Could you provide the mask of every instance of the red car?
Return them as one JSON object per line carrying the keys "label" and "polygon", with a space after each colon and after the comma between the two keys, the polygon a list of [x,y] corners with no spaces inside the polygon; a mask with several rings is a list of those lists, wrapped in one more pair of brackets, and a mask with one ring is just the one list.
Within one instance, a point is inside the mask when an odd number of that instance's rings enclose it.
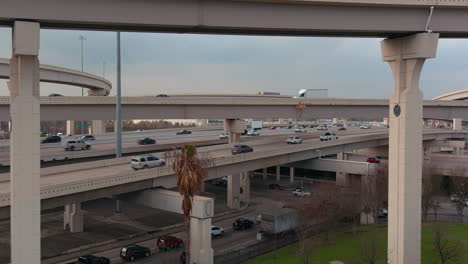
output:
{"label": "red car", "polygon": [[376,158],[372,157],[368,157],[370,158],[367,158],[367,162],[370,163],[380,163],[380,160]]}
{"label": "red car", "polygon": [[160,237],[157,242],[157,245],[160,250],[164,250],[166,251],[175,248],[183,248],[184,242],[183,244],[183,240],[180,239],[173,236],[162,236],[164,237]]}

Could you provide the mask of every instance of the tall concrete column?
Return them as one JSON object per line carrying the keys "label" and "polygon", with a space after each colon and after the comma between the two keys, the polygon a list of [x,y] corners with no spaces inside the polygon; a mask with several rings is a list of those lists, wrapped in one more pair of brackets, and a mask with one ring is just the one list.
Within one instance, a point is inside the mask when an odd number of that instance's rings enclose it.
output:
{"label": "tall concrete column", "polygon": [[343,127],[348,127],[348,119],[347,118],[343,118]]}
{"label": "tall concrete column", "polygon": [[265,180],[267,179],[267,168],[263,168],[262,173],[262,179]]}
{"label": "tall concrete column", "polygon": [[239,174],[235,174],[237,175],[229,175],[228,177],[227,192],[227,204],[228,208],[235,209],[239,209],[240,207],[240,178],[241,178]]}
{"label": "tall concrete column", "polygon": [[211,217],[205,218],[190,217],[190,235],[191,239],[190,248],[190,263],[200,263],[213,264],[214,260],[214,253],[211,244]]}
{"label": "tall concrete column", "polygon": [[41,259],[40,179],[40,112],[39,89],[39,62],[38,58],[40,29],[40,23],[15,21],[13,28],[13,53],[10,63],[10,79],[9,83],[10,97],[10,111],[12,126],[12,131],[10,143],[10,161],[11,221],[11,264],[39,264]]}
{"label": "tall concrete column", "polygon": [[241,184],[242,193],[240,195],[240,202],[248,204],[250,201],[250,178],[251,172],[245,172],[241,173],[241,180],[240,184]]}
{"label": "tall concrete column", "polygon": [[[343,171],[337,171],[336,174],[336,185],[341,186],[349,186],[351,183],[351,178],[349,174]],[[348,154],[342,152],[337,154],[337,160],[348,160]]]}
{"label": "tall concrete column", "polygon": [[236,144],[240,143],[240,134],[244,132],[245,126],[245,122],[244,120],[234,119],[226,119],[224,122],[224,130],[228,133],[229,137],[229,144]]}
{"label": "tall concrete column", "polygon": [[460,118],[454,118],[453,121],[453,130],[461,131],[463,129],[462,126],[462,119]]}
{"label": "tall concrete column", "polygon": [[290,183],[294,183],[294,171],[295,173],[294,167],[290,167]]}
{"label": "tall concrete column", "polygon": [[421,212],[422,158],[422,128],[420,121],[423,117],[422,105],[423,95],[419,88],[419,78],[425,59],[435,57],[439,34],[421,33],[405,37],[383,40],[381,44],[383,60],[389,63],[393,72],[394,82],[394,89],[390,99],[389,164],[389,206],[388,229],[388,260],[390,264],[419,264],[421,260]]}
{"label": "tall concrete column", "polygon": [[75,121],[73,120],[67,120],[66,123],[66,134],[75,134]]}
{"label": "tall concrete column", "polygon": [[96,136],[103,135],[106,133],[106,125],[104,120],[92,120],[92,131],[91,133]]}
{"label": "tall concrete column", "polygon": [[280,176],[281,171],[281,167],[280,166],[276,166],[276,181],[280,181],[280,180],[281,174]]}
{"label": "tall concrete column", "polygon": [[64,229],[73,233],[78,232],[83,232],[83,215],[81,209],[81,203],[71,203],[73,204],[65,205],[64,218]]}

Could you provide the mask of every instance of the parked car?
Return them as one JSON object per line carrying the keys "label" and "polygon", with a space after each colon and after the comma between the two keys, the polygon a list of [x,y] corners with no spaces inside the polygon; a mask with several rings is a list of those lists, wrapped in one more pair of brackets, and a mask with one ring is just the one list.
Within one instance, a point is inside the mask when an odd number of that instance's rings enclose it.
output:
{"label": "parked car", "polygon": [[237,218],[233,224],[233,229],[238,230],[243,230],[248,229],[254,226],[254,222],[248,219],[244,218]]}
{"label": "parked car", "polygon": [[385,208],[379,208],[377,214],[379,218],[383,218],[388,216],[388,210]]}
{"label": "parked car", "polygon": [[144,130],[142,129],[137,129],[136,132],[144,132]]}
{"label": "parked car", "polygon": [[331,132],[328,132],[324,134],[325,135],[320,136],[320,141],[325,141],[334,140],[338,139],[338,136],[335,134]]}
{"label": "parked car", "polygon": [[223,133],[219,135],[219,139],[228,139],[229,137],[228,133]]}
{"label": "parked car", "polygon": [[181,130],[177,132],[176,131],[176,135],[188,134],[192,134],[192,132],[188,130],[184,129],[182,130]]}
{"label": "parked car", "polygon": [[135,259],[149,257],[151,253],[149,248],[137,245],[133,245],[131,246],[123,247],[121,250],[120,257],[125,260],[130,261],[134,261]]}
{"label": "parked car", "polygon": [[49,136],[47,137],[40,142],[42,143],[57,143],[61,142],[61,137],[59,136]]}
{"label": "parked car", "polygon": [[157,241],[157,247],[161,250],[166,250],[164,251],[170,250],[176,248],[183,248],[184,244],[183,240],[173,236],[162,236],[164,237],[160,237]]}
{"label": "parked car", "polygon": [[96,140],[95,136],[91,135],[82,135],[84,136],[80,136],[79,139],[79,140],[86,141],[94,141]]}
{"label": "parked car", "polygon": [[235,145],[231,148],[231,152],[233,155],[236,154],[244,153],[253,152],[253,148],[249,146],[245,145]]}
{"label": "parked car", "polygon": [[217,236],[224,236],[224,229],[217,226],[212,226],[211,229],[211,238],[213,238]]}
{"label": "parked car", "polygon": [[140,146],[141,145],[156,144],[156,140],[151,138],[146,137],[148,138],[143,138],[138,140],[137,142]]}
{"label": "parked car", "polygon": [[284,190],[285,188],[284,186],[274,183],[273,184],[269,184],[269,189],[278,190]]}
{"label": "parked car", "polygon": [[317,130],[321,131],[322,130],[326,130],[324,131],[328,130],[327,126],[323,125],[319,125],[317,128]]}
{"label": "parked car", "polygon": [[370,157],[365,160],[369,163],[380,163],[380,160],[374,157]]}
{"label": "parked car", "polygon": [[255,130],[249,130],[247,133],[248,136],[259,136],[260,135],[259,131]]}
{"label": "parked car", "polygon": [[132,157],[131,162],[131,167],[135,170],[156,167],[165,166],[165,160],[155,156],[149,155],[142,155],[144,156],[140,156]]}
{"label": "parked car", "polygon": [[457,194],[454,194],[450,195],[450,201],[454,202],[458,202],[459,200],[459,196]]}
{"label": "parked car", "polygon": [[53,94],[49,94],[48,97],[58,97],[63,96],[63,95],[56,93],[51,93]]}
{"label": "parked car", "polygon": [[372,128],[368,125],[362,125],[361,124],[360,129],[369,129]]}
{"label": "parked car", "polygon": [[293,131],[295,131],[295,133],[307,133],[307,130],[304,128],[297,128]]}
{"label": "parked car", "polygon": [[80,140],[68,140],[63,143],[63,146],[66,151],[83,150],[87,150],[91,149],[91,145],[90,144]]}
{"label": "parked car", "polygon": [[306,196],[310,196],[311,194],[310,192],[305,190],[302,188],[299,187],[297,188],[293,191],[293,195],[302,197]]}
{"label": "parked car", "polygon": [[100,257],[92,255],[87,255],[79,257],[76,263],[77,264],[110,264],[110,260],[108,258],[104,257]]}
{"label": "parked car", "polygon": [[302,139],[301,138],[296,136],[291,136],[293,137],[290,137],[286,140],[287,144],[300,144],[302,143]]}

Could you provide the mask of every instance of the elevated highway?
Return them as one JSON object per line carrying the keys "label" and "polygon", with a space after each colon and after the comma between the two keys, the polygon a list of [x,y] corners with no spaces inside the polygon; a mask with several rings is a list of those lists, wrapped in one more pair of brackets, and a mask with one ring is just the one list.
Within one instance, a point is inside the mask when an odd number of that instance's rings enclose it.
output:
{"label": "elevated highway", "polygon": [[[95,96],[104,96],[109,95],[110,91],[112,88],[112,84],[107,80],[98,76],[91,74],[70,69],[49,65],[41,64],[39,73],[41,82],[45,82],[68,85],[86,88],[88,89],[88,95]],[[0,79],[9,79],[10,75],[9,60],[0,58]]]}
{"label": "elevated highway", "polygon": [[[129,157],[116,159],[45,168],[41,169],[41,188],[42,210],[54,208],[68,204],[128,193],[135,191],[158,187],[170,188],[175,187],[175,179],[172,168],[168,166],[158,168],[135,171],[129,167]],[[207,180],[277,165],[286,164],[333,154],[341,152],[350,152],[356,149],[376,147],[388,144],[388,134],[384,132],[367,133],[367,134],[343,136],[338,140],[326,142],[321,142],[313,138],[305,140],[302,145],[286,145],[284,139],[260,140],[252,144],[256,152],[231,156],[229,145],[223,145],[200,148],[200,151],[209,151],[213,159],[213,163],[208,170]],[[8,175],[3,173],[0,177],[4,180],[0,185],[0,216],[6,217],[9,213],[10,197]],[[464,132],[432,130],[424,132],[424,140],[430,140],[452,138],[466,138],[468,133]]]}
{"label": "elevated highway", "polygon": [[[122,97],[122,116],[123,120],[142,119],[226,119],[249,118],[261,119],[274,118],[294,118],[299,119],[340,117],[341,118],[362,118],[380,120],[389,115],[389,100],[379,99],[303,99],[259,97],[181,97],[164,98],[150,97]],[[115,97],[41,97],[41,120],[86,120],[92,117],[93,120],[115,120]],[[447,120],[458,118],[468,121],[468,102],[460,101],[438,101],[426,100],[424,104],[424,118]],[[0,97],[0,120],[10,120],[9,103],[9,97]]]}

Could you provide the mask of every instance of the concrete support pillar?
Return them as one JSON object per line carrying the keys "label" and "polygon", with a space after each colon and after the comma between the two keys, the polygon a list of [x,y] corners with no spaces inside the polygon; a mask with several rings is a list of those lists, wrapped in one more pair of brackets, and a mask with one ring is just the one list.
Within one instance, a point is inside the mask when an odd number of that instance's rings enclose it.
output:
{"label": "concrete support pillar", "polygon": [[75,134],[75,121],[73,120],[67,120],[66,123],[66,134]]}
{"label": "concrete support pillar", "polygon": [[383,124],[385,125],[389,125],[389,118],[383,118]]}
{"label": "concrete support pillar", "polygon": [[215,259],[213,257],[214,253],[211,244],[211,217],[204,218],[190,217],[190,235],[191,239],[190,248],[190,264],[194,263],[198,264],[200,263],[213,264]]}
{"label": "concrete support pillar", "polygon": [[462,126],[462,119],[460,118],[454,118],[453,121],[453,130],[461,131],[463,129]]}
{"label": "concrete support pillar", "polygon": [[267,168],[263,168],[262,174],[262,178],[263,180],[267,180]]}
{"label": "concrete support pillar", "polygon": [[294,167],[290,167],[290,183],[294,183],[294,171],[295,173]]}
{"label": "concrete support pillar", "polygon": [[10,92],[10,111],[12,126],[13,124],[10,142],[10,161],[11,167],[10,171],[11,211],[11,264],[39,264],[41,259],[41,235],[40,230],[41,226],[40,209],[40,111],[39,90],[39,62],[38,58],[40,29],[40,23],[15,21],[13,28],[13,53],[10,63],[10,80],[8,84]]}
{"label": "concrete support pillar", "polygon": [[92,130],[91,134],[92,134],[96,136],[104,135],[106,132],[106,125],[104,120],[92,120]]}
{"label": "concrete support pillar", "polygon": [[228,175],[227,194],[227,207],[233,209],[240,209],[240,176],[241,175],[238,174],[234,175]]}
{"label": "concrete support pillar", "polygon": [[74,204],[65,205],[64,218],[64,229],[73,233],[78,232],[83,232],[83,215],[81,209],[81,203],[72,203]]}
{"label": "concrete support pillar", "polygon": [[276,181],[280,181],[280,180],[281,174],[280,176],[281,170],[280,171],[281,167],[280,166],[276,166]]}
{"label": "concrete support pillar", "polygon": [[224,130],[228,133],[229,137],[229,144],[236,144],[240,143],[240,134],[244,132],[245,126],[245,122],[244,120],[234,119],[226,119],[224,122]]}
{"label": "concrete support pillar", "polygon": [[334,124],[338,124],[338,117],[337,119],[336,117],[332,119],[332,123]]}
{"label": "concrete support pillar", "polygon": [[[336,174],[336,185],[341,186],[349,186],[351,183],[351,176],[343,171],[337,171]],[[348,160],[348,154],[342,152],[337,154],[337,160]]]}
{"label": "concrete support pillar", "polygon": [[348,127],[348,119],[347,118],[343,118],[343,127]]}
{"label": "concrete support pillar", "polygon": [[394,82],[394,89],[390,99],[389,163],[389,193],[388,240],[388,264],[421,264],[421,208],[422,144],[422,128],[420,121],[423,117],[422,105],[423,95],[419,88],[419,78],[425,59],[435,57],[439,35],[430,33],[420,33],[405,37],[383,40],[381,44],[383,60],[389,63],[393,72]]}
{"label": "concrete support pillar", "polygon": [[240,181],[242,192],[240,195],[240,202],[247,204],[250,202],[250,178],[251,172],[245,172],[241,173],[241,183]]}

